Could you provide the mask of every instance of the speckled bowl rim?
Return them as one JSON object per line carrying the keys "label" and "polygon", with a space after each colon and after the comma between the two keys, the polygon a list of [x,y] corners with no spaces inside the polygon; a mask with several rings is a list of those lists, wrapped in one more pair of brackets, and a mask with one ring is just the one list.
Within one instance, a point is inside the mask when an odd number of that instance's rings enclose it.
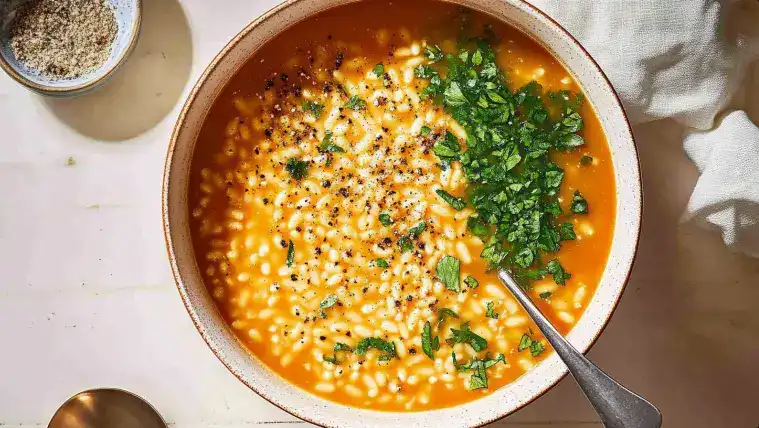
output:
{"label": "speckled bowl rim", "polygon": [[[217,346],[201,327],[201,321],[192,302],[187,294],[181,272],[176,260],[175,247],[172,236],[169,202],[170,182],[173,160],[179,136],[200,89],[212,73],[234,48],[257,26],[295,5],[310,0],[286,0],[267,11],[255,19],[238,33],[212,60],[191,90],[175,124],[167,150],[162,189],[162,212],[164,232],[168,256],[177,288],[184,305],[200,335],[217,358],[236,378],[271,404],[300,419],[321,427],[335,427],[302,412],[296,408],[290,408],[272,398],[266,393],[247,382],[217,351]],[[555,20],[539,9],[524,0],[506,0],[520,5],[543,18],[552,30],[559,33],[580,51],[595,75],[601,78],[605,87],[613,99],[615,106],[621,113],[625,127],[623,131],[626,140],[630,141],[634,158],[632,174],[636,180],[633,193],[637,200],[632,218],[634,227],[625,231],[631,235],[631,254],[622,274],[624,279],[619,286],[605,318],[598,320],[600,325],[586,346],[579,351],[586,353],[592,348],[606,328],[611,317],[614,313],[627,286],[638,251],[643,209],[643,194],[639,155],[635,142],[630,123],[619,96],[608,77],[587,50],[565,29]],[[530,398],[525,400],[512,409],[493,411],[494,416],[484,417],[467,427],[480,428],[511,415],[539,398],[561,381],[568,373],[566,366],[561,366],[561,373],[542,387]],[[479,8],[474,3],[478,0],[438,0],[445,2],[459,4],[492,16],[488,11]],[[521,32],[538,43],[566,68],[569,69],[565,62],[541,40],[515,27]],[[345,3],[337,4],[311,12],[309,17],[334,7],[339,7]],[[281,34],[294,24],[283,26],[277,34]],[[346,411],[365,409],[345,405]],[[263,43],[270,43],[276,37],[276,33]],[[302,389],[316,400],[322,398]],[[276,376],[283,382],[289,382],[275,372]],[[404,412],[381,412],[385,413],[402,414]],[[362,0],[346,0],[351,3]],[[514,27],[512,23],[506,22],[507,25]],[[464,404],[451,407],[457,408]],[[219,95],[220,89],[215,96]],[[617,187],[621,184],[616,182]]]}
{"label": "speckled bowl rim", "polygon": [[116,72],[125,62],[134,49],[140,33],[141,28],[142,8],[142,0],[133,0],[135,8],[135,16],[131,31],[131,37],[127,46],[122,52],[114,63],[104,72],[96,78],[81,84],[69,87],[59,87],[44,85],[34,82],[18,72],[9,64],[4,56],[0,55],[0,66],[13,80],[29,89],[42,95],[63,97],[75,95],[86,92],[102,84]]}

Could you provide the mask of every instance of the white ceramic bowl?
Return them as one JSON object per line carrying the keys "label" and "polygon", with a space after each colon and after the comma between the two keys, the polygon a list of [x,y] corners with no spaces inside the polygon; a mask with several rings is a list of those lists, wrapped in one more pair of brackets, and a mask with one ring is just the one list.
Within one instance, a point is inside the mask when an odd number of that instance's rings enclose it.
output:
{"label": "white ceramic bowl", "polygon": [[[320,11],[356,0],[290,0],[266,13],[242,30],[213,60],[190,93],[175,127],[168,151],[163,187],[163,220],[170,261],[180,294],[194,323],[205,341],[225,366],[244,383],[270,402],[298,417],[322,426],[401,427],[437,427],[443,421],[450,427],[475,427],[497,420],[526,405],[557,383],[568,371],[555,352],[516,381],[478,400],[450,408],[412,413],[380,412],[350,407],[324,400],[285,381],[251,355],[223,320],[204,284],[196,262],[190,235],[187,199],[191,162],[198,133],[215,98],[234,74],[260,47],[286,28]],[[587,351],[603,330],[617,304],[628,278],[637,247],[642,205],[638,158],[629,124],[618,98],[603,72],[579,43],[555,22],[538,10],[521,0],[455,0],[454,2],[491,15],[517,28],[539,42],[563,64],[581,86],[587,100],[594,106],[610,144],[617,186],[617,212],[611,253],[597,290],[582,316],[567,338],[578,350]]]}

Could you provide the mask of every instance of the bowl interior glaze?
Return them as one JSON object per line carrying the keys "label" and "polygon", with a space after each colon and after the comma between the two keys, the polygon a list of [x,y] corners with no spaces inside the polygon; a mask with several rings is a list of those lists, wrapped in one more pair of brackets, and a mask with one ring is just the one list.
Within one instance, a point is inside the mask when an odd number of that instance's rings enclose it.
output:
{"label": "bowl interior glaze", "polygon": [[[217,96],[235,73],[259,48],[288,27],[320,11],[357,0],[291,0],[273,9],[253,22],[231,41],[210,64],[190,94],[177,122],[167,155],[163,194],[163,222],[171,264],[180,294],[192,319],[205,341],[222,362],[235,376],[270,402],[298,417],[322,426],[402,427],[437,427],[442,420],[451,426],[480,426],[506,416],[532,401],[558,382],[568,371],[555,353],[514,382],[478,400],[450,408],[412,413],[380,412],[349,407],[321,399],[283,380],[251,355],[223,320],[203,282],[196,262],[190,235],[187,200],[190,167],[197,137],[205,117]],[[584,314],[566,338],[579,350],[587,351],[606,325],[624,289],[636,252],[641,218],[641,187],[637,154],[629,124],[618,98],[602,71],[582,47],[564,30],[544,14],[521,0],[447,0],[489,14],[517,28],[540,43],[560,61],[580,85],[588,101],[594,106],[610,145],[617,186],[615,230],[610,255],[599,285]]]}

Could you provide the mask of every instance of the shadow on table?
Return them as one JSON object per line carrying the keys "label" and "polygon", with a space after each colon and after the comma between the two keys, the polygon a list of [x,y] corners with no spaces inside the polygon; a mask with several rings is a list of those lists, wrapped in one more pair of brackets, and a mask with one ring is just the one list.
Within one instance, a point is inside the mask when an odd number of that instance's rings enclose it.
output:
{"label": "shadow on table", "polygon": [[133,138],[149,130],[161,121],[173,108],[179,99],[190,75],[193,55],[191,32],[186,15],[177,0],[145,0],[143,4],[142,25],[139,39],[134,51],[121,69],[117,71],[107,83],[90,93],[75,98],[65,99],[46,98],[43,103],[58,118],[79,133],[95,139],[107,141],[120,141]]}
{"label": "shadow on table", "polygon": [[[590,358],[619,381],[652,401],[663,413],[665,427],[711,428],[718,427],[755,428],[759,419],[759,410],[756,405],[756,393],[759,389],[759,371],[755,368],[759,357],[759,261],[731,251],[725,247],[718,233],[680,224],[680,218],[699,173],[683,152],[681,130],[672,123],[636,127],[642,168],[644,195],[644,218],[639,251],[628,286],[610,323],[590,353]],[[533,404],[491,427],[535,428],[548,427],[574,428],[594,426],[598,419],[572,379],[568,377]]]}

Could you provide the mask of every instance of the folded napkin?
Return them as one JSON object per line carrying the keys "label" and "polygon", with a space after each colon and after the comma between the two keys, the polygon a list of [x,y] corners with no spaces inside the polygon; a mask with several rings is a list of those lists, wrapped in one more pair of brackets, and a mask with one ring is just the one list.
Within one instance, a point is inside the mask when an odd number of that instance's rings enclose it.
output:
{"label": "folded napkin", "polygon": [[[684,149],[702,172],[682,219],[720,230],[726,244],[755,257],[759,255],[759,117],[750,117],[742,108],[759,98],[759,81],[744,78],[751,67],[759,68],[759,3],[755,0],[658,0],[654,1],[530,0],[534,5],[556,20],[578,39],[598,62],[617,90],[633,125],[668,118],[675,120],[684,128]],[[742,95],[740,104],[735,99],[736,93]]]}

